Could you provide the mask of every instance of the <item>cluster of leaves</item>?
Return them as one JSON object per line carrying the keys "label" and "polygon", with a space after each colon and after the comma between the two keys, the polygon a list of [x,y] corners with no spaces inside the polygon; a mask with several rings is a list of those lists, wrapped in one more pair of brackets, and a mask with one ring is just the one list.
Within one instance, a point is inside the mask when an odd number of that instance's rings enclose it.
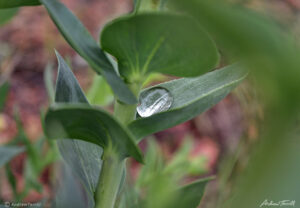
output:
{"label": "cluster of leaves", "polygon": [[[178,189],[179,184],[183,182],[181,181],[188,176],[198,175],[207,173],[205,157],[198,157],[193,160],[190,157],[190,153],[192,145],[192,141],[187,138],[179,149],[174,155],[172,159],[168,162],[165,161],[160,148],[154,139],[148,140],[147,151],[145,154],[145,165],[141,167],[136,180],[133,185],[131,184],[126,185],[123,191],[124,194],[120,200],[120,207],[155,207],[159,208],[174,207],[184,207],[188,204],[192,207],[196,207],[203,195],[206,181],[207,183],[211,178],[203,179],[183,188]],[[190,202],[186,202],[186,197],[189,197]],[[175,198],[180,197],[180,202]]]}
{"label": "cluster of leaves", "polygon": [[[1,0],[1,8],[42,4],[46,9],[59,30],[68,42],[89,64],[93,69],[107,81],[115,95],[118,104],[123,110],[113,116],[104,110],[97,107],[90,106],[75,77],[61,56],[57,53],[59,65],[59,70],[56,84],[55,103],[48,111],[45,118],[45,131],[47,136],[52,139],[64,139],[58,141],[60,152],[64,159],[81,180],[86,192],[87,198],[86,206],[94,207],[94,194],[97,190],[98,181],[102,164],[101,155],[112,154],[111,147],[119,160],[123,160],[127,157],[132,157],[143,163],[143,157],[137,145],[142,139],[151,134],[179,124],[193,118],[223,99],[248,73],[238,65],[234,65],[199,76],[212,69],[218,64],[219,56],[215,44],[205,30],[193,19],[187,15],[169,12],[156,12],[144,13],[139,10],[140,2],[137,2],[134,13],[117,19],[106,25],[102,32],[100,40],[102,48],[96,42],[76,17],[60,2],[56,0],[24,1]],[[173,102],[169,110],[144,118],[135,119],[137,98],[142,85],[149,75],[154,72],[158,72],[170,75],[193,78],[182,78],[155,86],[166,89],[173,96]],[[206,179],[182,188],[184,191],[177,192],[186,200],[173,200],[172,204],[182,204],[182,206],[195,207],[199,204],[200,197],[194,198],[192,193],[197,186],[202,194]],[[114,56],[118,62],[117,69],[106,52]],[[126,108],[133,109],[132,114],[126,115]],[[152,88],[143,90],[142,94]]]}
{"label": "cluster of leaves", "polygon": [[[259,80],[265,82],[264,86],[271,114],[276,112],[282,120],[293,117],[299,103],[299,61],[297,57],[299,49],[293,45],[292,39],[281,33],[277,26],[255,13],[230,7],[226,4],[211,2],[206,0],[200,1],[195,0],[185,1],[177,0],[161,1],[150,7],[137,0],[134,12],[111,22],[103,29],[100,39],[101,48],[80,22],[63,4],[56,0],[0,0],[0,8],[42,4],[47,10],[57,27],[68,42],[110,86],[116,98],[116,105],[122,109],[113,116],[104,110],[90,105],[71,71],[58,53],[59,68],[55,96],[56,105],[51,106],[46,116],[45,127],[47,136],[52,139],[60,139],[58,145],[64,159],[79,176],[87,194],[87,207],[94,207],[94,199],[102,164],[101,155],[105,156],[113,150],[121,161],[130,156],[143,163],[143,157],[137,145],[142,139],[151,134],[171,127],[191,119],[211,107],[222,99],[244,79],[247,74],[242,65],[252,69],[256,75],[263,75],[268,72],[268,80],[263,76],[257,76]],[[141,87],[151,72],[157,72],[184,78],[160,84],[149,89],[144,89],[141,94],[156,87],[164,88],[173,96],[173,103],[169,109],[145,118],[135,118],[136,113],[135,109]],[[229,56],[243,61],[239,65],[235,64],[216,71],[206,73],[217,66],[219,57],[215,44],[210,35],[214,37],[218,44],[224,48]],[[245,198],[247,191],[258,198],[252,182],[259,176],[255,173],[246,175],[247,181],[242,186],[239,199],[232,202],[232,207],[238,207]],[[283,136],[289,122],[282,125],[279,119],[270,119],[270,129],[276,127],[276,131],[269,131],[267,137],[281,138],[277,135]],[[196,207],[198,203],[193,203],[191,191],[185,190],[189,200],[178,201],[181,197],[177,197],[177,201],[187,207]],[[273,170],[275,166],[267,157],[263,160],[255,159],[252,167],[262,167],[263,161]],[[285,145],[284,150],[292,149],[289,156],[294,165],[297,154],[295,146]],[[277,175],[267,178],[266,173],[261,187],[266,187],[277,179]],[[270,150],[272,142],[268,139],[262,146],[263,150]],[[107,53],[115,57],[118,63],[117,68],[112,62]],[[279,191],[272,191],[273,196],[286,195]],[[275,145],[279,148],[282,144],[279,139],[275,139]],[[287,184],[295,190],[296,186],[290,180]],[[278,158],[278,151],[272,151],[273,158]],[[157,7],[163,11],[153,12]],[[262,158],[262,150],[257,157]],[[258,205],[249,203],[248,207]],[[166,5],[169,12],[164,11]],[[281,72],[287,68],[286,73]]]}
{"label": "cluster of leaves", "polygon": [[[141,118],[129,124],[129,130],[137,137],[133,137],[118,121],[114,120],[105,112],[98,108],[91,108],[90,106],[84,105],[87,101],[74,76],[60,56],[58,54],[58,59],[60,64],[56,92],[56,100],[60,99],[66,102],[70,99],[81,104],[73,105],[62,104],[53,106],[46,116],[47,133],[49,137],[58,139],[65,138],[76,138],[100,145],[98,146],[83,142],[74,140],[62,140],[58,143],[63,157],[79,175],[91,194],[95,191],[102,161],[100,159],[102,150],[99,146],[106,148],[105,144],[109,143],[108,138],[103,133],[102,127],[112,135],[110,139],[117,138],[122,138],[124,141],[112,140],[117,147],[120,154],[124,153],[124,157],[130,155],[141,161],[141,154],[137,151],[132,150],[132,147],[136,148],[134,144],[139,142],[145,136],[161,130],[161,128],[166,128],[173,126],[190,119],[209,108],[229,93],[246,74],[245,72],[239,70],[237,65],[231,66],[224,69],[209,73],[198,78],[185,78],[165,83],[164,87],[170,91],[174,95],[178,95],[178,108],[176,105],[168,111],[157,114],[148,118]],[[174,112],[182,110],[188,112],[179,118],[174,116],[171,123],[167,123],[162,126],[163,122],[156,126],[140,123],[145,122],[153,123],[153,119],[158,120],[157,115],[161,115],[161,119],[171,117],[175,114]],[[188,83],[188,87],[194,87],[199,89],[197,95],[194,92],[193,99],[189,105],[185,107],[187,100],[182,96],[187,96],[184,89],[179,88],[174,85],[177,83],[184,88],[184,83]],[[142,125],[149,128],[144,128],[143,132],[137,125]],[[104,124],[99,119],[106,119]],[[107,126],[109,121],[113,127]],[[80,161],[76,160],[80,154]],[[71,144],[73,150],[70,151]],[[218,80],[220,82],[212,82]]]}

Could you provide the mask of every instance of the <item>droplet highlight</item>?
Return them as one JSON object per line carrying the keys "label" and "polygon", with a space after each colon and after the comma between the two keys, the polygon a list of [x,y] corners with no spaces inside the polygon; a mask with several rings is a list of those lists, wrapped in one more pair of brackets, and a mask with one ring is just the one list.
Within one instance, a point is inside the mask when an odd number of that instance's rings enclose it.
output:
{"label": "droplet highlight", "polygon": [[137,109],[138,114],[142,117],[149,117],[157,113],[159,113],[168,110],[171,106],[173,102],[173,98],[171,94],[167,89],[160,87],[155,87],[141,93],[139,100],[140,103]]}

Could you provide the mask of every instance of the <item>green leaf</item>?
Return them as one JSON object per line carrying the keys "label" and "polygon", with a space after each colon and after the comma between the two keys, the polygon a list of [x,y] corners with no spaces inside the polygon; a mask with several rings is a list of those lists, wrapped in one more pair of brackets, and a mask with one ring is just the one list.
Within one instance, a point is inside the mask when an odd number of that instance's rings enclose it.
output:
{"label": "green leaf", "polygon": [[[174,126],[189,120],[210,108],[220,101],[246,77],[247,73],[241,66],[236,64],[234,65],[228,66],[222,69],[211,72],[199,77],[193,78],[184,78],[166,82],[144,90],[142,93],[146,93],[146,91],[156,87],[164,88],[169,91],[173,98],[173,102],[169,110],[155,114],[149,117],[139,118],[129,124],[129,128],[134,135],[140,140],[144,137],[151,134]],[[151,102],[155,103],[156,99]]]}
{"label": "green leaf", "polygon": [[81,190],[81,184],[79,183],[78,182],[75,171],[69,167],[64,164],[61,164],[60,172],[59,177],[57,177],[58,182],[57,185],[57,192],[55,193],[55,197],[53,201],[52,207],[71,207],[78,208],[89,207],[93,207],[93,205],[88,205],[86,201],[85,197]]}
{"label": "green leaf", "polygon": [[50,139],[73,138],[97,144],[105,149],[111,146],[117,150],[121,158],[124,158],[130,156],[134,157],[138,162],[143,162],[142,156],[131,135],[124,127],[107,112],[95,107],[93,108],[85,104],[64,104],[51,107],[46,116],[46,133]]}
{"label": "green leaf", "polygon": [[4,82],[1,86],[0,84],[0,111],[2,111],[3,107],[4,107],[7,95],[9,90],[9,86],[8,82]]}
{"label": "green leaf", "polygon": [[0,0],[0,6],[1,10],[3,8],[9,8],[25,6],[33,6],[40,5],[40,1],[38,0]]}
{"label": "green leaf", "polygon": [[125,16],[113,21],[104,28],[101,37],[102,48],[117,58],[119,62],[119,68],[120,74],[129,79],[129,81],[134,81],[147,75],[151,72],[158,72],[171,75],[187,77],[198,76],[206,72],[215,67],[218,62],[218,54],[214,43],[206,32],[200,26],[197,22],[187,16],[164,13],[147,13],[143,14]]}
{"label": "green leaf", "polygon": [[209,178],[201,179],[197,181],[182,187],[178,190],[178,194],[176,199],[174,201],[174,206],[172,207],[181,208],[197,208],[203,196],[206,185],[209,181],[213,179],[212,177]]}
{"label": "green leaf", "polygon": [[12,8],[8,9],[0,9],[0,26],[3,25],[9,21],[17,14],[18,10],[17,8]]}
{"label": "green leaf", "polygon": [[111,63],[106,56],[97,43],[78,19],[72,14],[70,10],[57,0],[41,0],[42,4],[46,7],[51,17],[55,24],[66,40],[90,65],[96,72],[102,75],[104,79],[108,82],[118,99],[123,102],[130,104],[136,103],[136,98],[120,77],[118,76]]}
{"label": "green leaf", "polygon": [[16,156],[21,153],[24,152],[25,148],[24,147],[12,146],[0,146],[0,168],[7,163]]}
{"label": "green leaf", "polygon": [[63,59],[57,51],[56,53],[57,59],[59,64],[58,69],[58,74],[56,84],[55,102],[58,103],[88,103],[88,102],[76,78],[67,64]]}
{"label": "green leaf", "polygon": [[[101,168],[102,164],[101,156],[103,151],[101,147],[84,141],[74,140],[66,140],[62,139],[57,141],[60,152],[65,161],[76,174],[78,175],[89,194],[89,196],[93,198],[93,194],[96,189]],[[74,75],[66,63],[56,51],[57,58],[59,63],[58,74],[56,85],[55,102],[60,103],[87,103],[87,100]]]}

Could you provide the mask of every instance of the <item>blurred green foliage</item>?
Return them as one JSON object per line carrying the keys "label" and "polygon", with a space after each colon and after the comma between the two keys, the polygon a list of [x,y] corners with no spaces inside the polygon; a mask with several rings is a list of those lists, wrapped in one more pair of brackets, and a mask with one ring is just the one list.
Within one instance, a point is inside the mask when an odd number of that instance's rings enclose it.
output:
{"label": "blurred green foliage", "polygon": [[258,206],[266,199],[275,201],[286,200],[295,200],[299,199],[299,191],[300,183],[298,179],[300,172],[299,166],[300,162],[299,150],[300,146],[299,134],[293,132],[300,127],[296,122],[299,118],[300,88],[300,70],[299,47],[294,38],[269,19],[252,11],[218,1],[210,1],[204,0],[200,1],[194,0],[187,1],[171,0],[171,7],[176,9],[181,12],[185,12],[194,17],[215,39],[222,48],[222,52],[236,60],[241,60],[243,64],[249,68],[253,77],[258,85],[257,89],[262,95],[263,101],[265,104],[265,119],[263,125],[264,132],[260,135],[261,140],[250,161],[243,175],[240,176],[238,182],[234,188],[231,200],[220,206],[233,208],[242,206],[246,208],[250,208]]}
{"label": "blurred green foliage", "polygon": [[7,23],[17,14],[18,10],[18,8],[12,8],[8,9],[0,9],[0,26],[1,26]]}
{"label": "blurred green foliage", "polygon": [[7,82],[3,82],[5,83],[0,83],[0,113],[4,107],[6,99],[8,94],[9,88],[9,83]]}
{"label": "blurred green foliage", "polygon": [[[113,93],[106,81],[101,77],[99,76],[94,76],[92,84],[90,88],[87,93],[87,99],[88,99],[90,103],[101,106],[107,106],[107,105],[112,103],[114,99]],[[103,93],[99,93],[100,90]]]}
{"label": "blurred green foliage", "polygon": [[[145,156],[145,165],[141,166],[136,180],[130,178],[123,191],[123,196],[120,204],[120,208],[126,207],[147,208],[168,208],[175,207],[179,208],[190,207],[195,207],[199,204],[203,194],[206,182],[213,178],[208,178],[197,181],[192,184],[178,188],[187,177],[196,176],[207,173],[206,164],[206,160],[204,156],[198,156],[192,159],[191,160],[190,153],[193,143],[190,138],[186,138],[186,139],[178,151],[174,155],[170,161],[166,161],[157,142],[153,139],[147,140],[147,150]],[[187,197],[187,201],[184,201],[185,197]]]}
{"label": "blurred green foliage", "polygon": [[[57,149],[54,142],[48,140],[44,137],[42,137],[35,142],[30,141],[30,140],[26,135],[20,120],[18,116],[16,116],[17,127],[18,129],[18,133],[13,140],[4,146],[0,147],[0,155],[4,155],[1,158],[1,163],[5,164],[5,170],[7,178],[13,193],[13,200],[16,202],[21,202],[28,194],[32,190],[37,190],[40,194],[43,190],[42,182],[40,180],[40,176],[47,166],[48,167],[56,161],[58,160],[59,156],[57,153]],[[26,153],[26,158],[24,162],[24,166],[23,175],[25,183],[24,185],[24,189],[20,191],[17,188],[17,179],[9,163],[13,158],[22,153]],[[43,160],[40,159],[43,158]]]}
{"label": "blurred green foliage", "polygon": [[24,6],[34,6],[39,5],[41,4],[39,0],[0,0],[0,8],[12,8]]}

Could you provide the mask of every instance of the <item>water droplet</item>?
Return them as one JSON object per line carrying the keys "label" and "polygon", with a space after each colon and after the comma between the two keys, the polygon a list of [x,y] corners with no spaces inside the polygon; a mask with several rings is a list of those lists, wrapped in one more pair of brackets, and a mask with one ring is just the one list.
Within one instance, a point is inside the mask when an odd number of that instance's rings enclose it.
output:
{"label": "water droplet", "polygon": [[164,88],[160,87],[155,87],[141,93],[140,98],[140,104],[137,108],[137,110],[138,114],[142,117],[148,117],[154,114],[168,110],[171,106],[173,102],[173,98],[170,92]]}

